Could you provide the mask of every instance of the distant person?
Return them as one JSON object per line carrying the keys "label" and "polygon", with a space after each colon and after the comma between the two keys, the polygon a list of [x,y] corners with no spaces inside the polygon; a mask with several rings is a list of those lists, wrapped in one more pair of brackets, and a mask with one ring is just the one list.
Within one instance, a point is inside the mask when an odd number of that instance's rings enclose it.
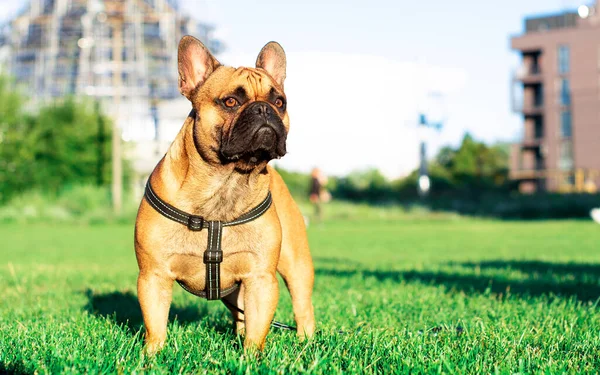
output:
{"label": "distant person", "polygon": [[315,208],[315,218],[320,221],[322,218],[322,203],[326,203],[331,199],[331,195],[329,193],[325,188],[327,181],[327,177],[321,173],[321,172],[318,168],[314,168],[311,173],[311,183],[310,187],[309,198],[311,202]]}

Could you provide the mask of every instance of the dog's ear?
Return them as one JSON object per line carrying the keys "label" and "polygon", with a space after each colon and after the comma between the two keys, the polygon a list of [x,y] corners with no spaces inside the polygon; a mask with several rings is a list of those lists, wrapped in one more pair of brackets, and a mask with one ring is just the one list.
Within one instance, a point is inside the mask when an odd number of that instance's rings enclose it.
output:
{"label": "dog's ear", "polygon": [[263,68],[283,89],[283,84],[286,77],[286,56],[284,51],[280,44],[272,41],[266,44],[259,53],[256,63],[256,68]]}
{"label": "dog's ear", "polygon": [[178,52],[179,91],[191,101],[191,97],[196,88],[204,82],[209,76],[220,64],[212,55],[208,49],[197,39],[191,36],[184,36],[179,43]]}

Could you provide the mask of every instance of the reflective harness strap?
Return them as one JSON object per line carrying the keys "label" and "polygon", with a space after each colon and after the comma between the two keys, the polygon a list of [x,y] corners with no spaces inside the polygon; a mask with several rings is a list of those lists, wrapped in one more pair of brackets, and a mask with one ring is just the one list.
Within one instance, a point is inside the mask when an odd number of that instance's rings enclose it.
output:
{"label": "reflective harness strap", "polygon": [[220,285],[220,264],[223,260],[223,253],[221,245],[223,227],[243,224],[256,219],[262,215],[268,210],[272,203],[271,193],[269,192],[264,200],[255,208],[231,222],[211,221],[206,221],[203,217],[189,214],[174,207],[160,199],[153,189],[148,181],[144,196],[148,203],[158,212],[165,217],[171,220],[187,226],[190,231],[200,231],[204,228],[208,228],[208,234],[207,247],[203,259],[206,266],[206,285],[204,291],[195,291],[188,287],[179,280],[176,281],[181,285],[183,289],[197,296],[211,300],[218,300],[235,291],[239,287],[239,283],[231,287],[221,290]]}
{"label": "reflective harness strap", "polygon": [[204,254],[204,262],[206,265],[206,271],[207,275],[206,282],[206,298],[209,300],[213,300],[220,299],[220,264],[223,259],[223,253],[221,247],[222,225],[220,221],[211,221],[209,223],[208,244],[207,249]]}

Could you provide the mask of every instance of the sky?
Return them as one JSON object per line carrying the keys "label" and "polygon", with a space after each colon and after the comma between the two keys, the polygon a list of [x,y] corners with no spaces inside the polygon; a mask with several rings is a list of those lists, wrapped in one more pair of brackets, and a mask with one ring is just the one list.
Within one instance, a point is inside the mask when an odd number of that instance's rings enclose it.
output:
{"label": "sky", "polygon": [[[285,87],[291,122],[287,154],[278,164],[302,172],[319,165],[327,174],[342,174],[375,166],[391,178],[406,174],[417,166],[419,138],[426,138],[430,158],[443,145],[458,145],[466,132],[487,143],[513,141],[521,137],[522,119],[510,110],[510,84],[512,71],[520,64],[518,54],[510,50],[510,36],[522,33],[525,16],[575,9],[587,0],[505,0],[501,2],[484,2],[475,0],[385,1],[381,0],[347,1],[181,0],[182,8],[197,18],[215,25],[215,35],[225,43],[226,50],[217,57],[222,63],[235,66],[252,66],[262,46],[270,40],[277,40],[287,52],[288,69]],[[417,134],[417,115],[419,111],[429,112],[431,118],[444,122],[441,130]],[[15,1],[0,0],[0,21],[20,6]]]}

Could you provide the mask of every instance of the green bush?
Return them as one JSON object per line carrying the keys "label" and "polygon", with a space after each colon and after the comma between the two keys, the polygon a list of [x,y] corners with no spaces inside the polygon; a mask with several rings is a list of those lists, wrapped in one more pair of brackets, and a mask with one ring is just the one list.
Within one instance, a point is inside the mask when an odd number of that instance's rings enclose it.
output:
{"label": "green bush", "polygon": [[[12,89],[8,78],[0,76],[0,204],[27,190],[42,190],[48,193],[56,194],[66,185],[81,184],[102,186],[111,182],[111,124],[109,119],[100,112],[98,105],[90,101],[67,98],[37,108],[37,114],[26,114],[24,110],[25,99]],[[128,162],[124,161],[123,165],[125,186],[130,179],[131,168]]]}
{"label": "green bush", "polygon": [[[506,219],[531,219],[529,220],[546,219],[589,218],[591,209],[600,206],[600,194],[547,194],[525,195],[521,194],[499,195],[494,195],[490,194],[485,196],[480,200],[477,208],[474,213],[488,216]],[[469,214],[465,209],[463,212]]]}
{"label": "green bush", "polygon": [[455,184],[449,174],[434,163],[430,169],[431,191],[425,199],[420,198],[417,191],[417,173],[415,172],[402,179],[388,182],[376,171],[358,172],[336,180],[335,188],[332,190],[334,199],[376,205],[401,205],[408,209],[413,206],[426,207],[436,212],[449,211],[464,215],[510,219],[522,219],[526,220],[549,219],[589,218],[591,208],[600,207],[600,195],[582,194],[541,194],[525,195],[517,193],[513,182],[507,181],[500,185],[494,185],[471,176],[473,181],[465,183],[467,177],[463,176],[462,184]]}
{"label": "green bush", "polygon": [[99,187],[91,185],[76,185],[64,189],[56,201],[58,205],[65,208],[69,212],[77,216],[80,216],[96,210],[103,210],[111,208],[111,198],[109,190],[105,187]]}

